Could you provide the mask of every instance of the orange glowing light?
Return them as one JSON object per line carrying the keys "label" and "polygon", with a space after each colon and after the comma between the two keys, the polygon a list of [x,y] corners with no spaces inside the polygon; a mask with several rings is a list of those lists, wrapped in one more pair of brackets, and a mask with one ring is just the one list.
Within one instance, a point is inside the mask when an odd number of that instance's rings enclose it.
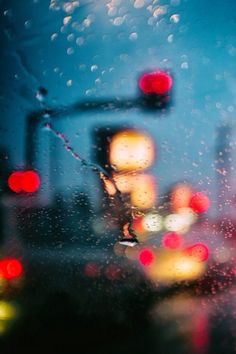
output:
{"label": "orange glowing light", "polygon": [[131,205],[134,207],[141,209],[148,209],[154,206],[156,199],[157,195],[156,190],[156,183],[155,178],[151,175],[145,174],[141,174],[134,177],[134,187],[132,191],[131,192],[130,197]]}
{"label": "orange glowing light", "polygon": [[209,250],[207,246],[205,244],[201,243],[197,243],[184,249],[183,253],[193,258],[197,261],[199,262],[203,262],[207,260],[209,256]]}
{"label": "orange glowing light", "polygon": [[190,187],[184,184],[180,184],[175,187],[174,188],[171,193],[171,207],[173,211],[177,211],[181,208],[187,208],[189,205],[190,199],[192,195],[192,191]]}
{"label": "orange glowing light", "polygon": [[116,134],[112,139],[110,146],[110,150],[109,157],[110,163],[116,171],[125,171],[142,170],[147,168],[153,163],[154,159],[154,145],[152,140],[148,134],[137,131],[131,130],[125,130]]}

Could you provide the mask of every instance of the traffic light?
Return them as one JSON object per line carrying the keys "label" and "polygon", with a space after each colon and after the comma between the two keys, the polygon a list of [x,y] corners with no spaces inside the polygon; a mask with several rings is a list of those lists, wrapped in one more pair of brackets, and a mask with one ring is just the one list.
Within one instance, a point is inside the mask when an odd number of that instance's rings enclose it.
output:
{"label": "traffic light", "polygon": [[140,94],[141,105],[146,108],[151,109],[161,109],[166,107],[170,103],[171,97],[171,93],[173,85],[173,79],[169,72],[161,70],[156,71],[143,73],[139,78],[138,83]]}
{"label": "traffic light", "polygon": [[8,179],[7,183],[10,190],[16,193],[33,193],[37,191],[40,185],[40,179],[38,175],[35,171],[31,170],[26,170],[28,171],[16,171],[12,172],[8,178]]}

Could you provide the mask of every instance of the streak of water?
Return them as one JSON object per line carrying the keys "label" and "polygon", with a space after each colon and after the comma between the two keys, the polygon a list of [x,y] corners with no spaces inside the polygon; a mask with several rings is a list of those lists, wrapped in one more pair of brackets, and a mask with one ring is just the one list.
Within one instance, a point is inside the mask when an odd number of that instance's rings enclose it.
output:
{"label": "streak of water", "polygon": [[94,163],[89,162],[78,154],[70,145],[69,141],[63,133],[58,131],[53,128],[51,123],[48,122],[44,124],[45,128],[50,131],[53,135],[61,140],[65,149],[74,159],[78,161],[84,166],[89,168],[98,175],[102,182],[106,185],[107,181],[111,185],[115,193],[111,198],[115,198],[123,213],[119,213],[120,220],[122,233],[122,237],[119,243],[129,246],[133,246],[138,243],[136,236],[131,226],[132,224],[132,215],[130,207],[127,207],[123,199],[120,191],[117,187],[111,175],[100,166]]}

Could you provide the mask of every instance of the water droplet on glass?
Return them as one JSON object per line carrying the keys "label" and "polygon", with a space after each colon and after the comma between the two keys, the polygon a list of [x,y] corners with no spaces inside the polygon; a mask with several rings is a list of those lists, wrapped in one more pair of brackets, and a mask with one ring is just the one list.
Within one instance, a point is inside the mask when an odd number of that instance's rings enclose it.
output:
{"label": "water droplet on glass", "polygon": [[74,53],[74,49],[71,47],[67,49],[67,53],[68,55],[72,55]]}
{"label": "water droplet on glass", "polygon": [[40,102],[44,102],[46,96],[48,92],[45,88],[41,87],[39,87],[36,92],[36,96],[35,96],[38,101]]}
{"label": "water droplet on glass", "polygon": [[129,38],[132,42],[133,41],[137,40],[138,36],[137,32],[134,32],[130,34]]}
{"label": "water droplet on glass", "polygon": [[119,26],[122,25],[124,20],[123,17],[118,17],[114,19],[113,23],[115,26]]}
{"label": "water droplet on glass", "polygon": [[71,16],[66,16],[65,18],[64,16],[63,23],[65,25],[66,25],[70,22],[71,18]]}
{"label": "water droplet on glass", "polygon": [[68,35],[67,38],[68,41],[71,42],[74,40],[74,34],[72,33]]}
{"label": "water droplet on glass", "polygon": [[181,69],[188,69],[189,67],[188,62],[183,62],[181,65]]}
{"label": "water droplet on glass", "polygon": [[170,21],[170,22],[174,23],[178,23],[180,19],[180,15],[178,14],[173,14],[172,16],[171,14]]}
{"label": "water droplet on glass", "polygon": [[26,29],[30,29],[32,25],[32,21],[30,20],[26,20],[28,21],[25,21],[24,25]]}
{"label": "water droplet on glass", "polygon": [[142,8],[144,6],[145,2],[144,0],[135,0],[134,3],[134,7],[137,8]]}
{"label": "water droplet on glass", "polygon": [[51,41],[53,41],[57,39],[58,35],[57,33],[53,33],[51,36]]}
{"label": "water droplet on glass", "polygon": [[96,65],[92,65],[91,68],[91,72],[93,72],[97,70],[98,68],[98,66]]}
{"label": "water droplet on glass", "polygon": [[167,41],[170,43],[172,43],[174,38],[174,36],[175,35],[171,34],[167,37]]}
{"label": "water droplet on glass", "polygon": [[80,46],[83,45],[84,42],[84,38],[82,37],[78,37],[76,40],[76,44]]}
{"label": "water droplet on glass", "polygon": [[73,83],[74,82],[70,79],[71,80],[67,80],[66,85],[69,87],[71,87]]}

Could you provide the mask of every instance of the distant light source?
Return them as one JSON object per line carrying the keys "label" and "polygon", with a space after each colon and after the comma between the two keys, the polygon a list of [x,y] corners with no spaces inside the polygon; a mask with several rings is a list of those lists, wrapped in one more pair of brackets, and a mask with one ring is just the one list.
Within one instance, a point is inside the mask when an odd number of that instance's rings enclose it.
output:
{"label": "distant light source", "polygon": [[148,135],[141,132],[136,131],[132,130],[125,130],[118,133],[113,137],[111,142],[110,147],[109,157],[110,163],[116,171],[128,171],[141,170],[145,169],[150,166],[153,162],[154,158],[154,144],[152,140]]}
{"label": "distant light source", "polygon": [[192,195],[192,191],[190,187],[184,184],[180,184],[176,186],[175,186],[172,191],[171,194],[171,207],[173,211],[177,211],[181,208],[187,208],[189,205],[190,199]]}
{"label": "distant light source", "polygon": [[161,230],[163,226],[163,220],[162,216],[156,213],[147,213],[143,218],[142,224],[145,231],[152,232],[157,232]]}
{"label": "distant light source", "polygon": [[182,236],[175,232],[168,232],[170,233],[166,233],[162,238],[162,244],[164,248],[175,249],[179,248],[182,245],[183,241]]}
{"label": "distant light source", "polygon": [[175,213],[177,214],[170,214],[165,217],[164,223],[164,227],[169,231],[173,231],[183,233],[187,232],[190,226],[190,225],[186,219],[186,218],[184,215]]}
{"label": "distant light source", "polygon": [[38,188],[40,184],[40,180],[38,175],[35,171],[31,170],[24,172],[22,178],[22,188],[24,192],[31,193],[35,192]]}
{"label": "distant light source", "polygon": [[19,171],[12,172],[8,179],[8,186],[12,191],[16,193],[20,193],[22,190],[22,178],[23,172]]}
{"label": "distant light source", "polygon": [[189,206],[194,212],[198,213],[202,213],[208,210],[210,203],[209,199],[205,194],[200,192],[195,192],[197,193],[194,193],[190,200],[189,205]]}
{"label": "distant light source", "polygon": [[10,280],[18,277],[21,276],[22,272],[22,266],[18,259],[11,258],[5,258],[0,261],[0,276],[7,280]]}
{"label": "distant light source", "polygon": [[8,179],[8,185],[11,190],[16,193],[24,192],[27,193],[31,193],[36,192],[39,187],[40,183],[40,180],[38,175],[35,171],[31,170],[27,170],[29,171],[16,171],[11,174]]}
{"label": "distant light source", "polygon": [[147,248],[146,248],[144,249],[143,249],[139,252],[138,257],[139,261],[141,264],[141,265],[145,266],[149,266],[153,263],[155,259],[155,255],[154,255],[153,251]]}
{"label": "distant light source", "polygon": [[193,258],[197,261],[199,262],[203,262],[207,260],[209,256],[209,250],[207,246],[205,244],[201,243],[197,243],[184,249],[183,253]]}
{"label": "distant light source", "polygon": [[155,178],[151,175],[145,174],[139,174],[133,178],[133,186],[134,186],[130,194],[130,198],[131,204],[132,206],[142,210],[147,209],[153,207],[156,201],[156,182]]}
{"label": "distant light source", "polygon": [[139,79],[139,87],[143,94],[154,94],[161,95],[165,94],[171,89],[173,81],[170,75],[163,71],[155,71],[157,72],[152,72],[143,74]]}

